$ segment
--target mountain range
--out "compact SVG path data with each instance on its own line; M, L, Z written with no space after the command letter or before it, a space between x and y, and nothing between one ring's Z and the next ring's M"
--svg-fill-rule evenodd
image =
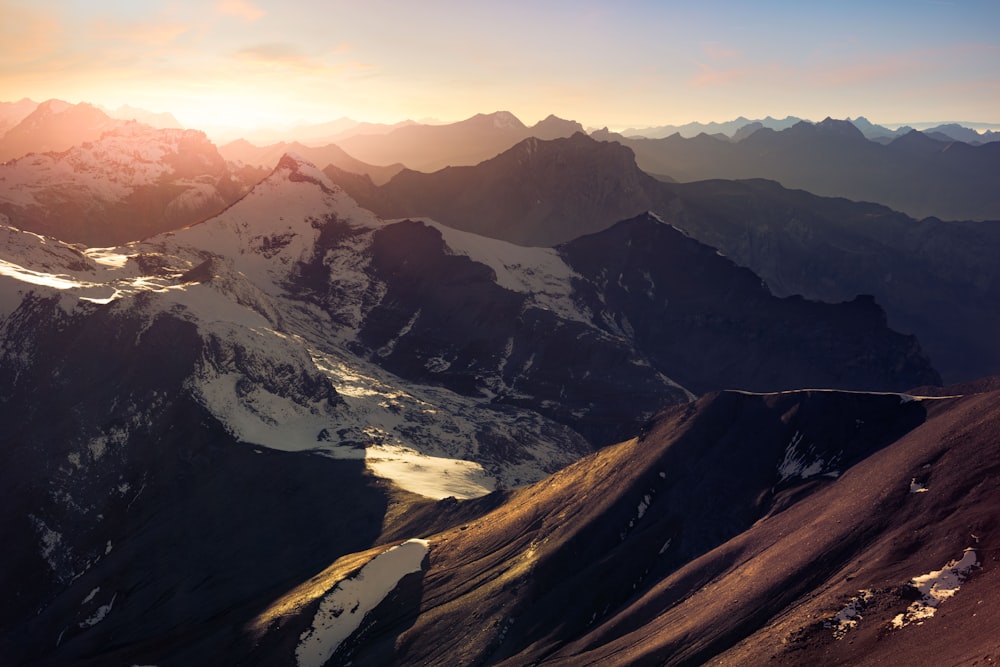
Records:
M402 163L412 170L433 171L448 166L473 165L492 157L529 137L548 139L569 136L584 129L578 122L560 119L552 114L529 128L510 112L500 111L490 114L478 114L466 120L445 125L412 125L401 127L385 134L359 134L340 141L339 145L353 157L372 164L385 164Z
M703 134L688 140L677 135L662 139L632 139L610 133L595 133L593 138L618 141L632 149L641 170L684 182L712 179L766 178L780 182L784 186L826 196L843 197L857 201L876 202L918 218L935 217L947 220L1000 220L1000 202L995 175L1000 169L1000 143L994 142L976 146L954 141L939 141L914 130L884 145L867 139L851 122L828 119L816 124L802 122L782 131L761 128L737 143Z
M54 102L0 107L0 121L25 113L0 139L19 154L0 165L0 534L0 663L15 665L573 665L922 664L991 664L998 654L997 517L1000 367L996 222L917 219L880 204L828 197L760 178L691 181L643 166L630 142L692 142L701 147L799 143L802 156L829 154L841 175L855 169L860 149L908 152L912 164L939 164L936 135L908 134L883 145L862 137L857 124L828 121L775 130L744 125L739 137L596 140L554 116L530 128L503 111L448 125L363 128L347 118L314 128L318 142L214 145L203 132L115 120L95 107ZM968 165L988 147L948 141L948 160Z
M694 138L701 134L725 136L736 141L742 140L757 130L764 128L779 131L788 129L800 122L808 122L803 119L791 116L781 119L776 119L769 116L762 119L751 120L741 116L731 121L702 123L694 122L681 125L668 125L644 128L630 128L620 131L621 135L631 138L662 139L678 133L683 138ZM918 124L923 133L945 141L960 141L974 145L1000 140L1000 132L990 129L978 131L962 123L932 123ZM856 126L866 138L885 143L906 134L915 129L912 125L904 125L892 130L886 126L872 123L862 115L853 119L849 118L845 119Z
M570 138L547 141L529 139L502 154L475 167L455 167L428 174L405 170L381 186L330 168L326 171L361 204L385 217L426 216L463 230L524 245L558 245L581 234L599 231L619 220L650 210L760 276L776 294L836 302L871 293L886 310L893 327L916 334L948 381L967 380L1000 372L1000 353L995 343L1000 333L998 310L991 305L1000 302L1000 279L992 253L1000 244L1000 225L996 222L944 222L935 219L915 220L882 206L821 197L762 180L665 183L641 171L631 150L616 142L598 142L579 133Z

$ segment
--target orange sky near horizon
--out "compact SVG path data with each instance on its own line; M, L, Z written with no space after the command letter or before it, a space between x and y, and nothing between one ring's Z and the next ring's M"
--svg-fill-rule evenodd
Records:
M810 118L863 116L884 124L930 121L1000 123L1000 2L982 0L813 3L709 1L694 6L670 1L465 3L431 0L419 4L387 1L308 3L301 0L219 0L209 3L178 0L131 3L114 0L88 2L5 0L0 6L0 101L56 98L114 108L123 104L172 113L185 125L202 129L284 127L348 117L380 123L429 117L451 122L482 112L509 110L529 125L551 113L592 126L616 129L772 115Z

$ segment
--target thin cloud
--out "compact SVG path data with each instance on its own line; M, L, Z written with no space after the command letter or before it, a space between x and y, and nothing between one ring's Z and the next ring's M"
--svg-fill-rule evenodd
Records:
M251 3L247 0L219 0L215 7L216 11L220 14L228 16L234 16L251 22L259 19L265 15L265 12Z
M742 51L724 46L720 42L704 42L701 46L703 53L710 59L715 61L730 60L742 56Z
M64 32L62 22L54 15L40 9L30 7L8 6L4 7L0 3L0 43L4 44L0 52L0 63L12 65L36 61L52 54L61 48Z
M131 42L151 46L167 46L189 30L189 26L178 23L167 23L155 22L138 24L134 23L103 21L95 21L92 25L92 34L99 39L106 43L113 42Z
M290 68L315 69L325 66L320 62L306 56L291 44L273 43L271 44L260 44L237 51L234 55L238 60L256 65L289 67Z
M705 63L698 63L698 70L696 74L689 79L689 85L698 88L727 85L743 79L748 75L748 70L744 68L716 68Z

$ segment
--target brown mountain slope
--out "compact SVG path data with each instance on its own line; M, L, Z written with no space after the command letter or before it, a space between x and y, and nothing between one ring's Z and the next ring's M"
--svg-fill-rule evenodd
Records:
M452 529L429 535L429 551L419 571L407 575L330 657L328 664L563 664L567 665L822 664L915 664L932 654L944 664L973 664L974 660L998 659L1000 583L996 562L1000 549L1000 520L997 513L1000 460L1000 413L996 392L955 398L911 400L900 396L817 391L762 395L726 392L666 411L639 438L600 451L540 483L513 493L496 509L478 518L460 517ZM262 617L256 648L249 649L249 663L279 663L314 619L322 592L380 552L376 549L328 580L316 579L311 603L286 597ZM891 623L920 597L910 579L944 569L962 558L968 580L929 617L894 630ZM861 591L871 591L854 627L831 622ZM420 535L420 520L412 519L406 528ZM442 514L455 511L443 500Z

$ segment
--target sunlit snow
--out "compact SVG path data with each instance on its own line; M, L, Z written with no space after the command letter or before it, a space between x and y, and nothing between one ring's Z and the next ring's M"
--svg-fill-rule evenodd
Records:
M939 570L915 577L911 580L911 584L921 593L922 597L910 605L905 611L894 618L891 623L892 628L899 629L915 622L920 623L934 615L937 607L944 601L954 596L979 563L975 549L967 548L960 559L951 561Z
M430 544L427 540L411 539L378 555L366 564L354 577L340 581L320 602L311 627L301 635L296 651L297 664L301 667L322 667L333 655L339 646L360 627L366 615L375 608L394 590L405 575L420 571L422 562L428 553Z
M365 459L368 466L375 474L392 480L403 489L431 498L438 499L449 497L464 499L482 496L494 490L495 481L480 464L470 461L429 456L405 447L391 446L375 446L365 449Z

